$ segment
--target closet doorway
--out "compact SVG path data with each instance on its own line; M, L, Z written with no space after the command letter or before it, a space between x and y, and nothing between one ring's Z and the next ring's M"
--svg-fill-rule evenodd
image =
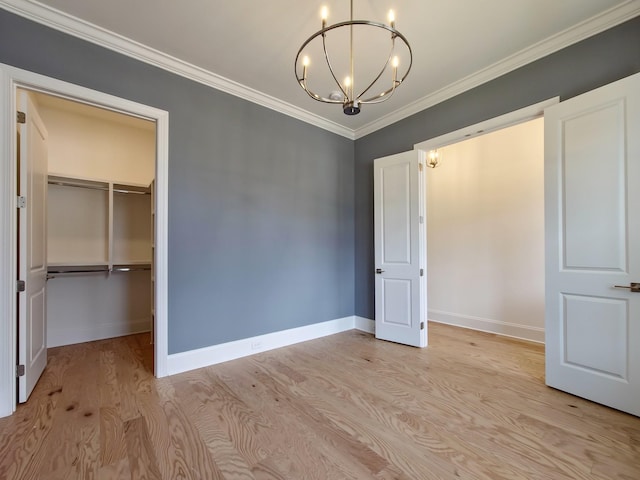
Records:
M135 306L127 310L127 318L138 318L137 325L127 326L110 324L105 328L98 328L98 335L104 338L126 334L136 329L153 328L154 373L156 377L166 376L168 352L167 329L167 217L168 159L168 112L19 69L0 64L0 110L5 120L0 128L0 142L3 146L0 166L3 172L0 199L0 232L3 248L0 257L0 329L3 333L0 338L0 416L10 415L16 409L18 386L21 381L20 374L35 362L38 350L33 348L28 357L18 343L27 339L46 354L47 340L24 330L19 337L18 300L22 294L18 267L19 243L25 239L18 236L19 212L27 207L19 189L18 156L22 154L19 143L20 119L18 93L23 90L36 98L47 94L54 101L72 101L78 107L96 108L110 114L124 116L130 121L141 121L150 124L156 158L152 158L154 185L121 177L109 178L83 172L47 172L33 177L40 186L45 185L45 204L71 196L71 191L83 192L93 200L79 199L69 204L69 212L85 209L94 213L91 219L71 225L56 221L56 226L67 225L57 232L68 236L81 224L85 227L89 224L99 225L103 240L89 249L90 242L73 244L60 238L51 243L59 247L51 267L68 267L48 272L50 277L47 283L59 282L53 289L60 290L64 281L70 281L84 274L100 275L94 272L70 272L71 267L101 267L103 278L128 279L111 289L121 294L137 283L145 289L144 298L146 320L138 315L142 310ZM121 212L142 211L142 203L152 208L146 222L130 221L131 216ZM72 327L58 341L73 343L87 339ZM61 190L51 194L51 202L46 201L50 188ZM86 254L90 251L103 253L101 258ZM149 283L136 281L145 274ZM57 323L61 333L68 327ZM83 302L69 301L76 308ZM46 300L39 305L49 309ZM155 282L150 283L151 268ZM67 307L61 301L57 307ZM88 289L88 281L81 285ZM106 302L112 307L114 302Z
M19 194L29 208L20 209L18 232L18 269L21 278L28 278L27 284L40 285L38 271L46 268L46 286L18 297L18 345L20 364L25 365L26 382L19 382L18 401L25 402L46 364L46 348L153 331L155 306L154 295L155 193L156 127L155 122L44 93L17 89L17 103L25 115L18 121L25 127L19 130L18 174ZM46 182L39 180L45 174Z

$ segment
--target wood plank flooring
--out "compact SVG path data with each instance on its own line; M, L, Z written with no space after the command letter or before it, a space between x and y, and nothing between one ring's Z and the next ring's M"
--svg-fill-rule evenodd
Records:
M12 416L0 420L0 479L225 479L230 480L305 479L552 479L640 480L640 419L549 388L544 385L544 352L542 346L437 324L429 324L430 346L423 350L375 340L370 334L352 331L159 380L152 377L152 351L147 334L50 349L48 367L29 401Z

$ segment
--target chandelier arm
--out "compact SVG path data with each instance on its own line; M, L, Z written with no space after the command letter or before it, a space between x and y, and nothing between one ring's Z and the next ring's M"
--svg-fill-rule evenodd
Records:
M313 99L320 102L324 103L339 104L343 104L343 100L334 100L329 98L323 97L313 92L307 88L304 79L298 79L300 85L307 94Z
M394 52L395 48L395 37L392 36L392 40L390 52L388 57L385 63L379 73L375 78L355 99L359 100L381 77L387 68ZM383 94L379 95L383 97ZM395 84L395 79L394 82Z
M390 98L393 94L398 86L402 84L407 77L410 72L412 65L412 52L411 48L409 44L403 36L399 34L409 51L409 60L410 58L409 66L402 78L398 80L394 80L393 84L391 88L373 97L364 100L360 100L360 104L373 104L380 103Z
M335 82L338 86L342 92L345 98L348 98L348 94L342 86L336 76L331 63L329 57L326 46L326 37L324 33L322 36L322 42L325 59L330 72ZM343 103L341 101L336 103Z
M374 104L381 103L389 99L395 92L396 87L401 83L395 80L392 87L385 91L373 97L363 100L358 100L362 104Z
M334 100L330 98L324 97L313 92L307 87L306 82L306 76L300 77L298 75L298 60L301 53L304 48L316 36L315 34L307 40L300 49L297 54L294 64L294 69L296 76L296 78L300 86L311 98L315 100L323 103L338 104L343 104L342 100Z

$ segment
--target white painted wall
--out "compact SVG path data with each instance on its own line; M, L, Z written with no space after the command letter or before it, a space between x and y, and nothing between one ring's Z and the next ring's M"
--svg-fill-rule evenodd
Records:
M429 320L438 321L543 342L544 338L544 203L543 167L544 159L543 119L541 118L442 148L440 165L434 169L427 169L427 273Z
M58 103L40 102L39 112L49 131L49 172L56 174L118 182L148 185L153 180L155 169L155 130L150 122L130 118L125 122L114 121L116 117L115 113L107 112L101 116L84 114L82 108L66 109L56 108Z

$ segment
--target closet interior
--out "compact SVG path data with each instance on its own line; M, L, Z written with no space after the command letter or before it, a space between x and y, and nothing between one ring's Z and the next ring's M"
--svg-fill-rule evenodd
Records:
M47 348L149 331L154 327L154 188L156 145L155 122L39 93L35 95L39 114L48 130L47 246Z

